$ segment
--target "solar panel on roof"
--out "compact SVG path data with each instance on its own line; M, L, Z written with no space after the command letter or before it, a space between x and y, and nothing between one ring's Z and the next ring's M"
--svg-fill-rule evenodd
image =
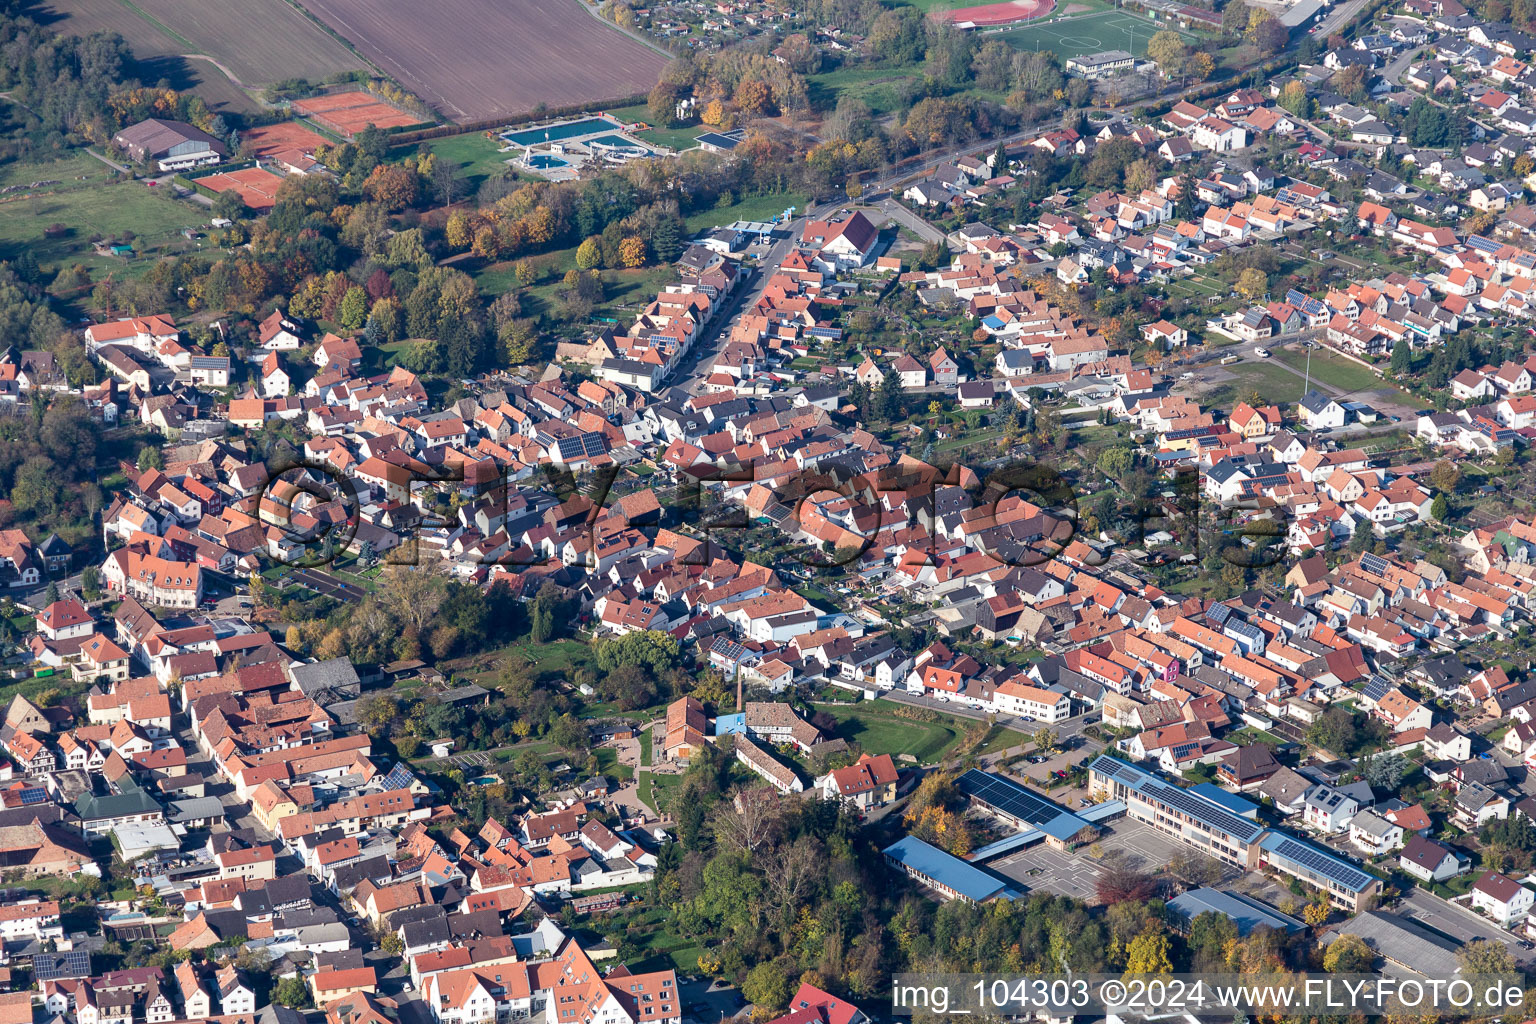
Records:
M38 954L34 957L32 973L34 981L44 982L53 980L86 977L90 976L90 966L89 953L84 950L73 950L63 952Z
M1249 842L1264 830L1260 825L1222 810L1213 803L1197 797L1178 787L1158 782L1153 782L1144 786L1144 791L1162 802L1211 825L1242 842Z
M1373 700L1379 701L1392 687L1392 683L1384 677L1378 676L1371 676L1364 688L1364 695Z
M1364 889L1371 880L1371 876L1340 861L1334 859L1296 840L1286 839L1276 846L1275 853L1305 867L1321 876L1335 881L1352 890Z
M585 454L584 446L581 437L567 437L558 439L557 448L562 459L571 459L579 457Z
M1017 819L1036 825L1047 823L1067 812L1057 805L1006 779L972 768L957 780L957 788L963 793Z
M397 763L384 778L383 783L384 790L407 788L416 779L408 767L402 763Z
M1368 552L1362 554L1360 560L1360 567L1362 571L1378 576L1384 576L1390 566L1381 556Z
M48 796L45 789L38 787L23 789L20 793L20 799L23 806L28 806L48 802Z
M594 432L589 432L582 435L581 439L585 455L595 457L605 453L606 447L602 436Z
M1501 244L1483 237L1474 235L1466 237L1465 244L1469 247L1483 252L1490 253L1496 252L1501 248Z

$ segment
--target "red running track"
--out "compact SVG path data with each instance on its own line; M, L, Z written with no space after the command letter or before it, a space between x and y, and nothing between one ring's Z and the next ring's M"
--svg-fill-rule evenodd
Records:
M1034 19L1051 13L1055 6L1055 0L1007 0L1007 2L980 5L956 9L942 14L940 19L954 23L966 23L978 26L993 26Z

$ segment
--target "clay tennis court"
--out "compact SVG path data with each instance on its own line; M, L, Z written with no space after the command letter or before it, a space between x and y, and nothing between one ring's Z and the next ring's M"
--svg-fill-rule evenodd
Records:
M648 93L670 58L595 16L581 0L436 0L303 0L304 7L331 27L407 89L452 120L462 123L506 117L531 111L543 103L555 108L595 104Z
M267 159L279 153L298 151L313 153L316 147L328 144L328 140L296 122L287 122L279 124L258 127L247 130L241 137L242 143L249 143L258 159Z
M284 178L260 168L247 168L225 172L220 172L196 179L196 183L217 193L234 190L238 192L246 206L257 211L271 210L275 204L276 193Z
M349 138L371 124L380 129L403 127L420 123L422 118L404 112L365 92L351 91L320 96L294 101L292 106L296 112L312 117L321 124Z
M956 9L940 14L942 20L962 26L995 26L1039 18L1051 13L1055 7L1055 0L1009 0L1005 2L981 5Z

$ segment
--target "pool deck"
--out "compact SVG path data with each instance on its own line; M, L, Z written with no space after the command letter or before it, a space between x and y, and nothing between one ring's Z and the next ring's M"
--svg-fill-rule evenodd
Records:
M581 166L595 154L595 145L622 151L632 150L650 157L665 151L623 132L623 125L608 115L584 117L532 128L499 133L505 144L500 151L520 154L508 162L521 169L553 181L567 181L579 178ZM534 161L559 161L542 167ZM569 146L572 152L557 152Z

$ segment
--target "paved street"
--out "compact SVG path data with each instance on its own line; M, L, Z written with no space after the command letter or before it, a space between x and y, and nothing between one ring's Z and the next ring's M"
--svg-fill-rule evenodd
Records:
M1517 936L1500 928L1489 920L1462 906L1445 901L1421 889L1415 888L1406 895L1396 912L1456 941L1465 943L1479 939L1493 939L1503 942L1517 960L1532 960L1532 952L1519 948Z
M1324 40L1330 35L1340 30L1355 18L1365 6L1367 0L1347 0L1332 11L1322 20L1314 31L1317 36Z

